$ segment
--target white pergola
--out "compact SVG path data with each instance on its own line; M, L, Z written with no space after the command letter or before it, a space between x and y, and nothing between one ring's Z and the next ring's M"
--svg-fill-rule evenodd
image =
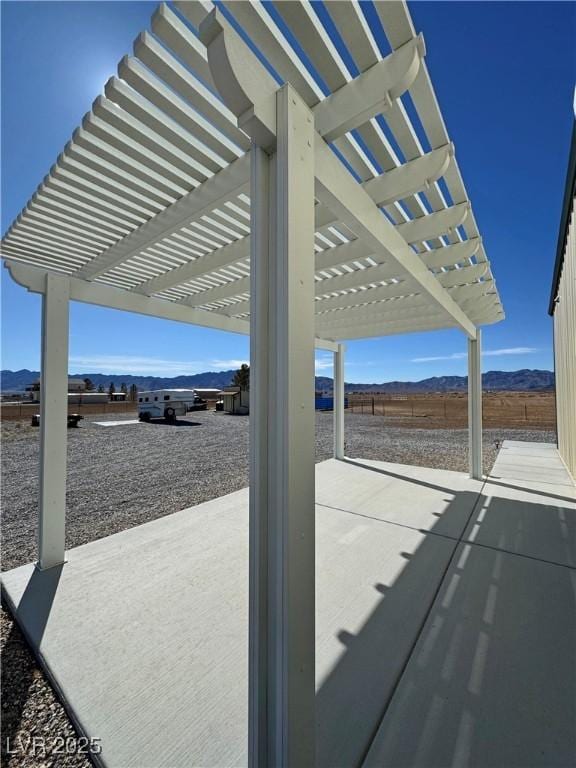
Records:
M307 2L252 3L187 0L157 7L149 31L136 38L133 56L125 57L39 188L2 240L2 253L13 279L43 298L39 568L46 569L65 562L66 427L69 300L74 300L251 336L250 617L250 752L252 765L313 766L314 757L314 346L334 352L334 457L344 458L344 340L457 327L468 337L469 375L470 474L482 477L480 326L500 321L504 315L484 248L426 67L424 45L403 2L376 2L371 25L361 5L353 0L324 4L325 17ZM380 49L386 35L389 52Z

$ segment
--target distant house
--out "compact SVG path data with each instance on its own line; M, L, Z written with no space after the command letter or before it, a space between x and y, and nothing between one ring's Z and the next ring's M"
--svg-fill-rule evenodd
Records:
M68 393L81 393L86 391L86 384L84 380L79 378L68 377ZM26 392L38 393L38 397L41 389L41 382L38 378L32 385L26 388Z
M223 410L228 413L236 415L247 415L249 412L249 390L238 387L230 387L222 392L223 406Z
M70 391L68 394L68 405L77 405L100 404L108 403L109 399L108 393L104 393L80 391Z
M198 396L199 397L206 400L212 400L217 399L222 397L223 393L220 388L195 388L195 391Z

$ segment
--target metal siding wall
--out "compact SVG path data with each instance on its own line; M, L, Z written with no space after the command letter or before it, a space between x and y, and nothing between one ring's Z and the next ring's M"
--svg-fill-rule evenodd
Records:
M573 200L571 219L569 225L562 274L559 282L558 299L554 312L555 356L558 442L560 454L574 477L576 478L576 242L575 205Z

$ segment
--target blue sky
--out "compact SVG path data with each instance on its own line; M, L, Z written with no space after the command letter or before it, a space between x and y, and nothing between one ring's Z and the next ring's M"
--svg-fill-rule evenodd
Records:
M565 2L414 2L409 5L417 29L425 34L428 66L492 266L508 318L504 322L484 329L485 369L552 368L552 340L547 308L573 117L573 97L576 74L576 4ZM13 221L47 172L139 32L148 26L156 2L2 2L2 232ZM70 372L146 373L172 375L235 367L249 355L247 338L74 303L71 308ZM348 345L346 380L352 381L416 380L434 375L465 374L465 337L454 330L354 342ZM40 355L40 300L14 284L2 269L2 368L38 368ZM318 354L317 372L332 375L329 356Z

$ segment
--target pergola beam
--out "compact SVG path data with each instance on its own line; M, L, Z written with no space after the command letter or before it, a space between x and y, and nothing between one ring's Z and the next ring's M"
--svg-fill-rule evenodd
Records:
M381 327L376 326L372 323L365 325L351 326L347 328L339 329L332 333L326 332L334 341L343 340L349 340L371 338L430 331L452 328L456 325L448 319L427 319L419 321L409 321L389 322L383 323Z
M132 290L137 293L152 295L202 276L208 275L224 267L231 265L249 257L250 253L250 235L242 239L210 252L190 262L140 284ZM316 253L315 257L315 267L317 271L339 266L348 262L371 256L371 250L366 244L359 240L354 240Z
M248 321L228 317L218 313L195 310L178 303L140 295L100 283L87 281L64 275L69 284L69 299L76 301L128 312L230 332L248 335L250 328ZM5 259L5 265L14 281L31 292L41 294L45 292L46 274L53 274L47 270L20 263L16 261ZM315 342L316 348L334 352L336 344L329 339L316 338Z
M140 295L101 283L84 280L70 276L70 299L82 302L145 315L237 333L249 334L249 324L245 321L191 308L178 303ZM46 271L11 261L6 261L6 265L15 281L32 292L44 293L43 281Z
M436 273L436 277L439 283L445 289L457 286L462 286L474 283L488 272L488 264L484 262L479 264L453 269L449 271Z
M442 147L404 164L364 183L363 187L379 207L383 207L408 197L418 192L427 190L432 183L444 175L454 154L454 149L452 143Z
M396 226L397 232L410 244L435 239L443 235L452 234L456 231L457 227L463 224L470 212L470 203L460 203L440 211L434 212Z
M421 252L420 256L428 268L440 268L454 265L461 262L465 262L471 259L478 251L481 245L481 238L472 238L463 242L450 245Z
M134 288L134 292L149 295L161 292L230 265L250 256L250 237L248 236L203 255L188 263L167 272L143 283Z
M425 50L423 38L419 36L391 54L322 100L314 109L314 114L316 129L327 142L332 142L367 122L372 118L384 112L410 87L417 75Z
M474 325L407 244L400 234L399 227L395 227L383 216L366 191L361 188L333 154L320 136L316 135L315 145L316 157L316 193L318 197L361 237L373 246L376 252L383 253L386 257L396 260L400 266L419 286L426 293L451 316L455 324L461 327L470 337L474 338L476 330Z
M400 269L394 264L385 263L337 276L315 281L315 295L319 296L337 291L346 290L384 281L395 277ZM202 306L244 294L250 290L250 277L243 277L206 290L197 292L179 300L179 302L190 306ZM346 250L347 244L343 245L330 250L336 251L339 247ZM344 257L343 252L339 250L340 258ZM339 260L334 257L337 262L331 266L337 266Z
M423 320L427 317L440 316L441 312L436 307L428 302L419 302L408 307L404 307L402 302L390 302L391 306L386 306L387 302L368 306L364 308L359 308L351 315L345 311L327 312L316 316L316 328L325 332L329 335L336 329L351 327L355 325L365 325L371 322L376 324L381 323L393 322L400 319L414 319Z
M445 321L448 326L451 324L449 318L439 310L434 309L430 311L413 314L408 312L404 312L398 315L389 315L379 316L377 315L361 316L356 319L350 319L347 323L343 322L332 324L317 324L316 327L318 332L330 338L335 339L341 338L341 334L371 325L378 331L380 329L394 328L398 326L406 326L408 327L424 325L428 320L431 322L440 322Z
M245 154L185 196L141 226L117 244L109 248L78 272L78 278L91 279L103 274L141 251L145 248L179 230L193 218L208 212L247 191L249 182L249 156Z

